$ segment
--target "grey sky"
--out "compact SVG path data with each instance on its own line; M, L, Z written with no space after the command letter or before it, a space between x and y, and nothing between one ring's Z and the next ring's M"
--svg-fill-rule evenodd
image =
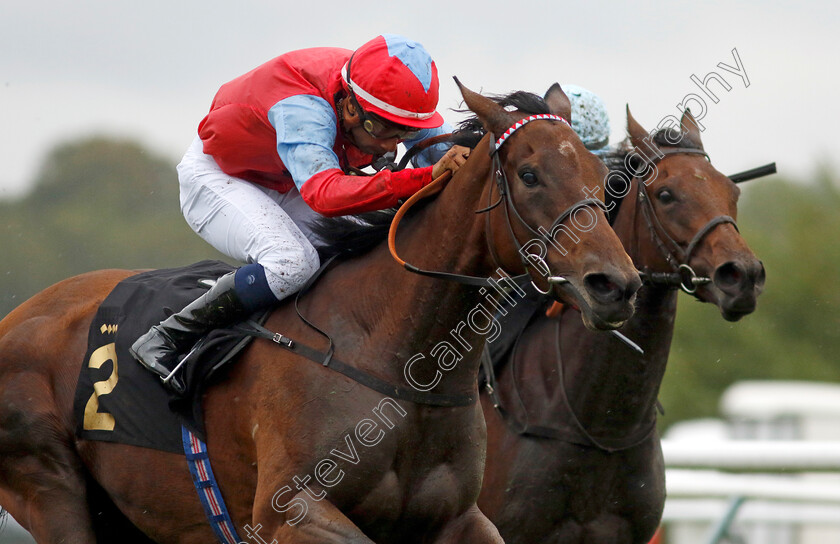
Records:
M9 0L0 7L0 144L3 168L0 174L0 198L16 195L31 181L49 146L66 139L100 133L134 137L177 162L220 85L276 55L292 49L315 46L356 47L381 32L401 33L423 43L437 62L441 78L441 111L449 121L459 121L459 98L451 75L475 90L497 93L520 89L541 93L554 81L580 84L603 96L611 113L613 142L624 137L624 103L629 103L636 119L649 130L667 115L678 115L677 105L689 93L698 93L706 100L704 143L718 169L728 174L775 160L781 173L806 178L820 161L839 165L840 146L833 126L840 120L836 104L840 8L830 2L637 2L633 4L489 1L471 2L318 2L248 1L233 3L209 1L137 2ZM720 103L714 104L689 79L693 73L702 79L710 70L720 73L733 88L729 92L712 82ZM734 66L732 49L736 47L750 82L748 89L740 78L715 66L721 62Z

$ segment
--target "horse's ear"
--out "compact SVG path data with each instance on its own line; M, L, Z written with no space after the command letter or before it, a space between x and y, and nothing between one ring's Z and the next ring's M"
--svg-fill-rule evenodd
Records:
M633 147L641 149L643 144L647 144L644 139L649 139L649 134L635 119L632 115L629 108L629 103L626 107L627 123L627 131L632 143Z
M698 149L703 149L703 145L701 140L699 127L693 116L688 108L686 108L681 119L681 123L683 134L683 139L687 140Z
M559 84L555 82L548 90L545 94L544 99L549 108L550 113L560 116L571 122L571 103L568 97L564 92Z
M467 106L471 111L475 113L486 130L498 136L504 133L516 120L514 116L507 111L500 105L491 99L474 92L467 88L459 81L457 77L453 77L457 84Z

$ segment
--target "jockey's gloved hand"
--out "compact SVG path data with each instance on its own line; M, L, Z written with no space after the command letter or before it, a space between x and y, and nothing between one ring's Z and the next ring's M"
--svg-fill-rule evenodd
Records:
M471 151L468 147L453 145L434 166L432 172L432 178L436 179L442 175L448 170L454 174L460 167L464 165Z

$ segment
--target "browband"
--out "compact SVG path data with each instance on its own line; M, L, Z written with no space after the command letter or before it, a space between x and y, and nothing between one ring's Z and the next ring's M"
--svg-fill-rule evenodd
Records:
M571 126L569 122L564 118L560 116L552 114L536 114L520 120L518 121L501 135L495 142L495 151L497 151L503 144L514 132L528 123L535 120L550 120L561 121L567 125Z

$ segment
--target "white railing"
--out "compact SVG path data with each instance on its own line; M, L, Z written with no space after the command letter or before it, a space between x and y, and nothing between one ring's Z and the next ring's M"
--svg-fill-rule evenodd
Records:
M745 542L840 542L840 441L796 441L712 440L701 442L663 440L663 452L665 461L667 498L662 520L667 524L673 524L672 536L678 544L693 542L716 543L724 540L734 521L754 527L765 527L764 531L753 531L753 535L761 535ZM685 525L699 527L703 522L706 528L701 539L696 529L691 539L686 537ZM802 536L815 531L822 535L815 539Z
M748 440L710 441L702 443L662 440L662 448L667 467L674 468L708 469L769 472L784 471L840 471L840 441L810 441Z

